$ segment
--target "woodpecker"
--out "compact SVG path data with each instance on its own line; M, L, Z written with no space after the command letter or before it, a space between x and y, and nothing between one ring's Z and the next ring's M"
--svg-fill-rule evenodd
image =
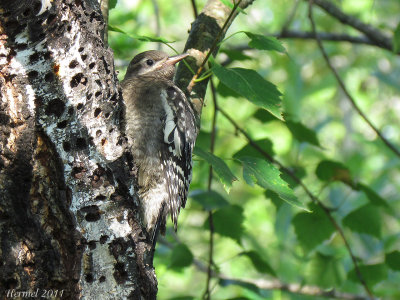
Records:
M125 108L126 134L131 152L135 163L138 168L138 180L142 219L148 233L154 245L159 230L164 236L167 215L170 214L176 232L177 226L177 221L180 209L185 207L192 171L192 153L195 142L196 132L195 116L192 108L184 93L172 82L175 74L175 64L189 55L185 54L169 57L165 52L152 50L137 54L130 63L124 79L121 83Z

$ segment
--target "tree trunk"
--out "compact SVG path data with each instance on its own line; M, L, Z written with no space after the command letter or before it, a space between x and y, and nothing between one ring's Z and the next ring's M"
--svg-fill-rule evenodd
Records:
M156 297L157 284L153 267L151 248L141 227L138 216L138 205L131 157L125 153L125 141L121 125L123 105L113 63L113 55L102 40L103 20L97 1L63 0L45 1L3 0L0 5L1 46L0 51L1 84L0 137L0 197L1 246L0 283L1 295L12 297L25 292L38 292L38 297L50 290L49 295L66 298L107 299L117 298L152 299Z

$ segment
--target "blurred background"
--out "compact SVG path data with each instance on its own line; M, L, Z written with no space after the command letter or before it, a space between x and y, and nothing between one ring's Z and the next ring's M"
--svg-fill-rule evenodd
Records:
M309 190L328 208L344 233L360 265L363 276L374 295L383 299L400 299L400 158L383 143L350 104L328 67L314 39L280 38L286 53L249 48L249 38L242 31L267 36L281 35L283 29L298 32L311 32L307 1L277 1L256 1L235 19L226 36L237 33L223 43L216 61L228 68L237 67L254 70L277 87L282 94L282 106L286 122L279 120L222 84L213 76L218 103L253 140L298 176ZM248 146L248 141L221 113L217 113L215 147L214 154L223 160L237 179L230 187L223 184L216 173L212 178L212 193L208 192L209 164L201 157L194 155L193 179L187 206L180 214L177 235L169 222L168 234L158 242L154 263L159 284L159 299L198 299L205 298L210 249L210 230L206 199L211 200L214 222L212 268L215 276L210 281L211 299L323 299L312 293L285 291L279 284L296 284L307 287L314 287L320 292L333 290L352 295L367 295L354 271L354 266L343 240L325 215L313 206L304 189L293 181L287 180L299 202L314 213L308 212L281 199L275 193L258 185L249 185L243 177L242 165L232 157L241 150L249 156L262 157ZM339 41L324 41L324 47L332 63L359 107L387 139L400 150L400 58L391 51L376 46ZM191 1L141 0L118 0L116 7L110 10L109 24L127 33L109 31L109 45L114 51L116 67L122 80L129 61L139 52L152 49L161 49L173 55L173 51L164 44L138 41L130 36L163 37L179 52L183 50L194 15ZM332 1L344 12L392 37L399 22L400 2L396 0L376 1L370 0ZM195 146L209 152L214 111L211 88L208 89L201 119L201 131ZM314 17L318 32L360 36L359 32L339 22L318 7L314 7ZM341 163L342 177L325 176L323 172L332 167L332 162ZM206 1L196 0L199 13ZM321 237L318 229L327 227Z

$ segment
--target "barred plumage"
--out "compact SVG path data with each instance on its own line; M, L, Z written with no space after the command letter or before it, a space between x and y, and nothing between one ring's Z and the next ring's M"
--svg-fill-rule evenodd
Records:
M137 55L131 62L124 79L121 84L123 89L123 95L126 106L126 133L135 163L139 169L139 194L141 202L143 220L148 232L154 240L159 228L163 234L165 230L166 217L170 213L176 231L178 217L181 207L185 207L192 170L192 153L195 141L196 132L195 119L192 107L182 91L172 82L175 71L174 64L188 55L168 57L166 53L159 51L147 51Z

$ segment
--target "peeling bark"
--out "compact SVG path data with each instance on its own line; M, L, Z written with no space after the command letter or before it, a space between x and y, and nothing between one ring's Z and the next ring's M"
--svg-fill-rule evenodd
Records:
M125 150L125 140L121 124L123 109L122 101L113 63L113 54L102 41L103 21L97 1L31 1L3 1L0 5L0 88L1 92L0 113L0 227L0 295L12 290L19 292L40 290L38 294L51 288L69 299L112 299L116 298L143 299L155 299L157 284L153 267L151 249L139 221L135 177L131 172L132 162Z

